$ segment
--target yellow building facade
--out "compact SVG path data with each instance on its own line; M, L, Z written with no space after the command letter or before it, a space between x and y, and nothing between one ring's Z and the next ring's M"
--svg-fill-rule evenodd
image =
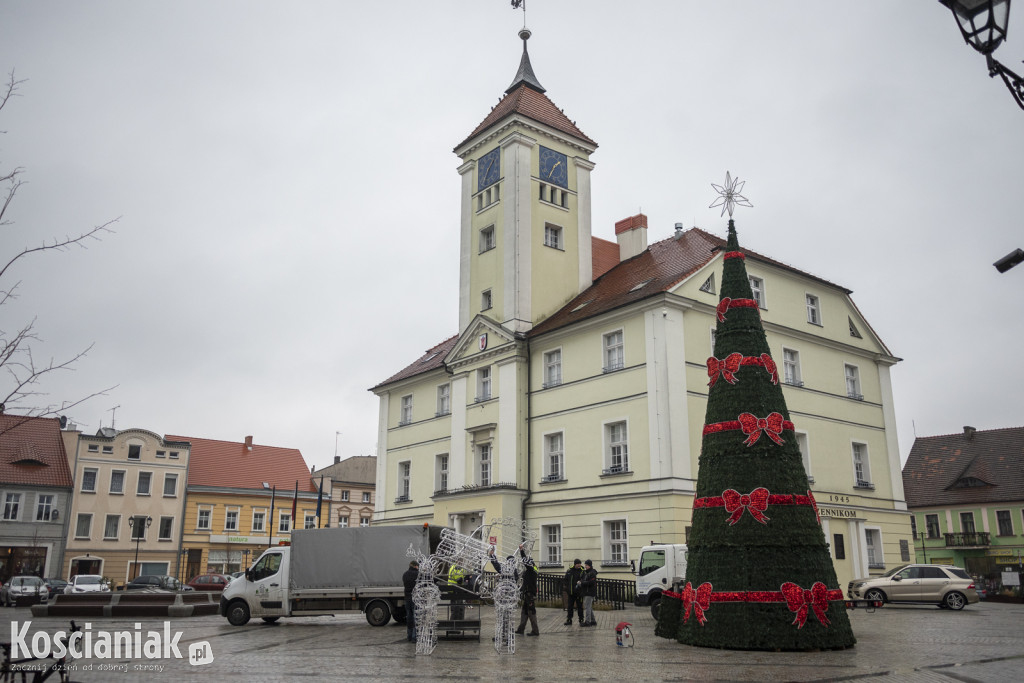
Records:
M460 331L372 389L380 397L376 524L434 523L453 526L465 533L494 518L525 519L539 536L534 553L542 569L563 571L576 558L591 558L604 578L628 578L641 547L653 541L685 543L692 510L708 388L707 360L712 351L724 239L699 229L677 230L649 246L646 216L633 216L616 224L616 244L591 237L590 157L598 147L547 98L530 65L524 40L523 64L504 98L455 151L461 158ZM911 530L902 489L889 370L898 361L875 334L843 287L749 251L747 266L837 570L840 583L910 560Z

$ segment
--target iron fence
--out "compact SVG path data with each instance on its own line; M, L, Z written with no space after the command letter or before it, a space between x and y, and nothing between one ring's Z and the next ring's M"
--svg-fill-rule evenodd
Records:
M597 596L594 603L610 605L612 609L622 609L627 605L633 605L636 595L636 585L634 581L617 579L603 579L599 577L597 581ZM538 578L538 600L543 601L553 600L562 602L568 593L564 574L551 574L539 573Z

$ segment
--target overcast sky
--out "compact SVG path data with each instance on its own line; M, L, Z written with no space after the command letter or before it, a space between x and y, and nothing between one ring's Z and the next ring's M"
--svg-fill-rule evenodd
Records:
M299 448L310 465L375 452L378 400L367 390L458 330L459 160L451 151L485 117L517 72L523 16L504 0L413 2L174 2L0 2L0 72L28 80L0 117L0 170L24 166L24 181L0 235L0 256L119 217L113 232L84 250L49 252L21 262L2 284L21 281L19 301L0 309L0 329L9 332L36 317L36 359L63 358L96 343L74 371L47 378L44 401L59 403L114 384L118 388L67 413L87 432L115 424L154 431ZM1024 243L1020 212L1024 171L1024 113L961 38L949 12L935 0L640 2L529 0L531 64L548 95L600 147L593 157L593 232L614 240L613 222L642 210L649 218L651 243L669 236L676 221L724 235L726 223L710 205L727 169L742 179L754 208L736 211L741 244L844 286L894 355L905 359L892 370L902 458L919 436L1024 425L1024 265L1000 276L991 263ZM1016 9L999 59L1024 74L1024 8Z

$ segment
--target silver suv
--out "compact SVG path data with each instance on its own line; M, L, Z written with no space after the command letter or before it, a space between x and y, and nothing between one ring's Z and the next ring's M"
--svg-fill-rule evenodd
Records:
M912 564L899 566L878 577L855 579L848 584L848 599L879 600L892 603L936 604L941 608L960 610L966 605L978 602L979 598L972 577L963 569L949 565Z

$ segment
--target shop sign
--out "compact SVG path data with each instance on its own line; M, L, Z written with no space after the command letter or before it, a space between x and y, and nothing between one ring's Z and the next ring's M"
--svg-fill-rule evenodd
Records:
M1003 586L1020 586L1020 575L1015 572L1007 572L1003 571L1002 574L1002 582Z
M856 519L857 517L857 511L845 509L820 506L819 504L818 509L819 515L822 517Z
M210 540L211 543L237 543L241 544L258 543L266 543L267 541L266 537L261 537L257 540L251 540L249 536L227 535L211 535Z
M986 550L986 555L996 557L1002 557L1013 556L1013 550L1010 548L990 548Z
M1020 558L1010 556L1012 557L998 557L994 558L995 564L1009 565L1013 565L1017 564L1021 562Z

